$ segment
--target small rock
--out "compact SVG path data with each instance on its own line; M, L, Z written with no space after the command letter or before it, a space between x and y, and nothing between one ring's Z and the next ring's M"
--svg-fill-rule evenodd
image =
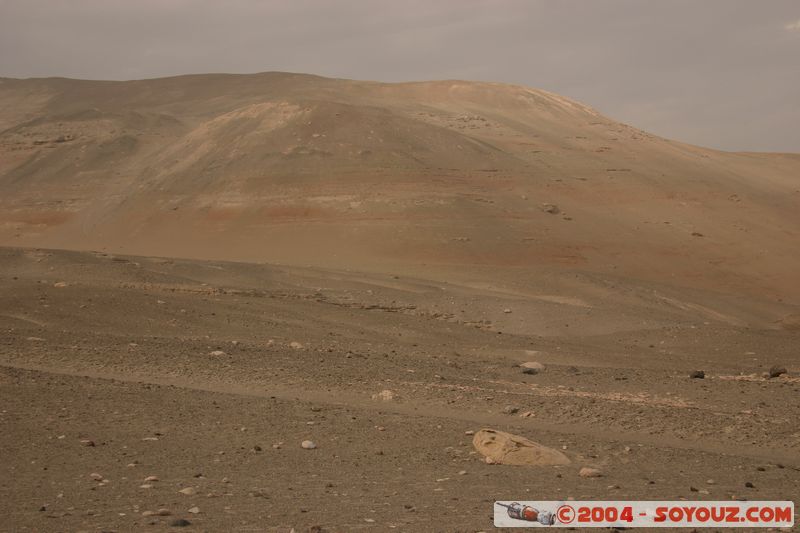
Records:
M503 408L502 412L507 415L511 415L515 414L519 411L519 407L508 405Z
M93 480L98 481L98 482L103 480L103 476L98 473L92 473L88 476Z
M543 211L550 214L559 214L560 210L558 206L554 204L544 203L540 205L540 207L542 211Z
M778 366L774 366L769 369L769 377L771 378L775 378L787 373L787 369L784 367Z
M61 281L53 284L53 287L58 288L64 288L68 286L67 282Z
M310 440L306 440L302 441L301 446L304 449L314 449L318 446L312 441Z
M170 510L165 508L160 508L157 512L158 516L169 516L172 514Z
M386 389L372 396L372 400L373 399L385 401L390 401L395 399L395 394L393 391Z
M589 478L593 478L602 477L603 473L599 469L587 467L580 468L579 475L580 477Z
M698 489L696 487L692 486L690 486L689 489L691 492L698 492Z
M142 516L144 517L157 516L157 514L155 511L151 511L147 510L142 512L141 515Z
M302 343L296 341L292 341L289 345L290 348L295 349L303 349L303 347L304 347Z
M139 488L144 489L149 489L153 488L153 485L151 484L143 484L139 486Z
M172 527L185 527L191 525L191 524L192 523L187 520L183 519L175 519L171 521L170 521L169 525Z
M704 379L705 377L705 372L702 370L695 370L691 372L690 371L689 377L693 379Z
M200 511L199 507L195 506L191 508L186 511L193 514L199 514L200 512Z
M462 470L458 472L458 475L466 475L467 473L467 471L466 470Z
M215 350L211 352L210 351L209 355L214 356L223 356L227 355L226 352L225 352L221 350Z
M706 482L706 484L710 485L714 485L716 483L715 480L711 479L707 479Z
M145 478L144 481L146 483L152 482L159 481L159 478L157 477L158 476L152 475Z
M534 417L535 415L535 413L531 411L524 411L526 412L522 412L519 416L523 418L527 418Z
M195 495L197 492L195 488L193 487L187 487L185 488L178 491L178 492L184 495Z
M751 482L745 482L744 486L747 488L755 488L754 484Z
M475 432L472 430L467 430L466 432L465 430L465 435L474 435Z
M532 369L538 371L544 371L546 366L539 362L532 361L528 362L524 362L519 365L520 368L525 369Z
M506 314L510 314L512 311L511 309L507 308L502 311Z
M93 447L95 446L95 442L89 439L81 439L80 442L81 445L87 447Z

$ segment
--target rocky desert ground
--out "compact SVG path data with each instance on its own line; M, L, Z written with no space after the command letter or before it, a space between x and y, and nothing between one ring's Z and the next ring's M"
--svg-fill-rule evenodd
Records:
M492 531L493 501L506 499L791 499L800 493L800 155L720 153L659 138L613 121L580 103L530 88L467 82L386 84L271 73L248 76L209 75L126 82L45 79L0 81L0 531L49 531ZM519 435L565 455L565 465L491 464L472 442L484 427Z

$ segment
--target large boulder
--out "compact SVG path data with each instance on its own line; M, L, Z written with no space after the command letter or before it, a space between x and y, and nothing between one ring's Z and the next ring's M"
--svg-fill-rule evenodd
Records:
M473 445L477 451L487 458L487 462L495 464L518 465L536 465L541 466L570 464L570 460L561 452L541 445L526 438L501 431L490 429L483 429L474 434Z

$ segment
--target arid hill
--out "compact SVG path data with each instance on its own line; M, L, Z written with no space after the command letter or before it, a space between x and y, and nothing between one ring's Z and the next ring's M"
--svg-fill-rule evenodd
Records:
M136 531L180 527L209 531L488 531L496 499L659 500L785 500L800 492L800 350L800 155L722 153L666 140L610 120L581 104L543 91L498 84L452 81L386 84L271 73L247 76L211 75L125 82L54 80L0 80L0 486L0 517L9 531Z
M378 271L523 267L558 272L588 273L757 298L763 319L781 321L791 310L771 306L800 303L800 154L722 153L667 140L614 121L577 102L540 90L503 84L454 81L389 84L280 73L248 75L200 75L122 82L57 79L0 79L0 244L212 259L260 261Z

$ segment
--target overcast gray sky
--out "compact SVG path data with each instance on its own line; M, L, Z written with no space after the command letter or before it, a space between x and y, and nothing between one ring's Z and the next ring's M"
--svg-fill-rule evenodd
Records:
M95 79L127 79L211 72L255 72L276 70L385 81L461 79L511 82L541 88L576 98L615 118L660 135L721 149L800 152L800 0L663 0L541 0L338 0L0 0L0 77L60 76Z

